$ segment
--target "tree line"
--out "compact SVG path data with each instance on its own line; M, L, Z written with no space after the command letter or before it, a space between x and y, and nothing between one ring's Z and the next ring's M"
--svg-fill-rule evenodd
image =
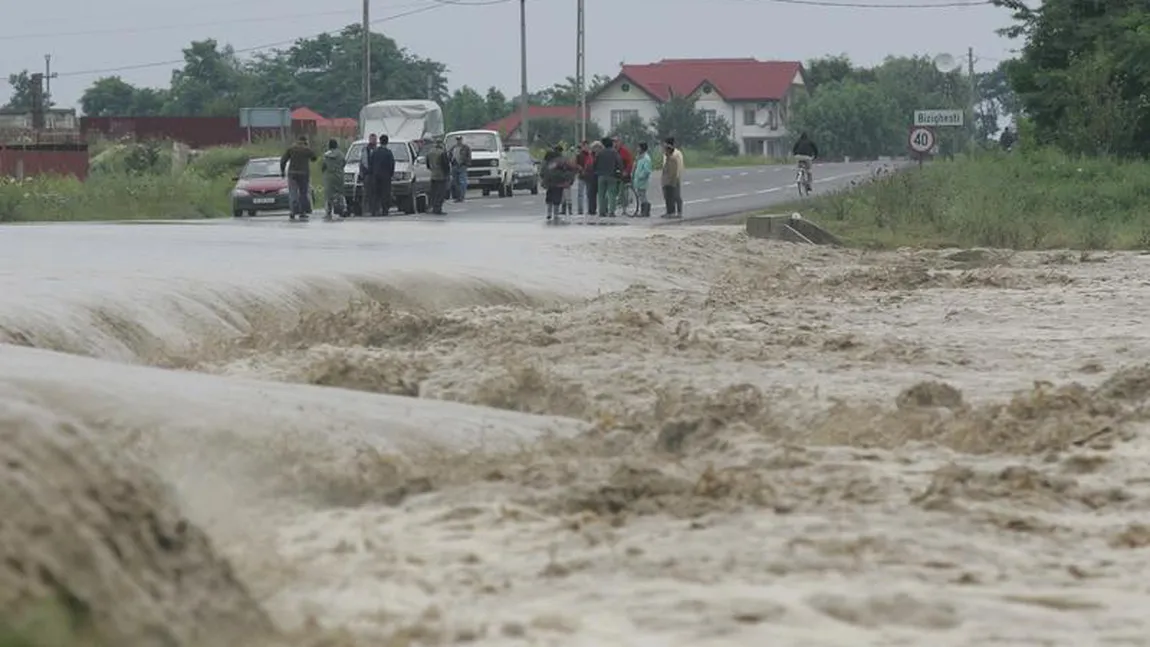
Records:
M1012 116L1019 125L1023 142L1082 154L1146 155L1150 149L1150 44L1150 9L1143 0L1046 0L1040 8L1032 10L1024 0L992 0L1013 14L1014 23L1002 33L1023 42L1019 56L971 78L963 70L939 71L928 56L890 57L874 67L856 65L845 55L817 58L804 65L808 92L792 105L786 127L793 137L804 130L815 138L825 156L868 157L905 154L907 130L915 109L975 109L967 128L939 129L942 148L949 153L967 151L972 146L992 146L1003 116ZM168 88L135 87L114 75L98 79L81 95L81 108L88 115L235 115L242 106L267 105L307 106L329 117L356 117L360 106L361 27L352 24L339 32L299 40L290 47L241 59L232 48L212 40L195 41L183 50L184 65L173 72ZM445 64L415 55L384 35L372 32L372 85L379 96L433 99L443 105L448 128L477 128L515 112L517 102L493 86L484 92L468 86L448 91ZM619 125L616 132L633 141L675 136L686 146L708 145L729 152L731 125L720 118L709 121L688 96L662 103L655 121L632 120ZM577 99L574 79L569 77L529 96L532 105L573 106ZM543 141L571 141L572 123L562 120L532 120L532 131ZM9 77L14 92L8 107L29 106L31 79L26 71ZM609 82L612 77L597 75L589 80L589 93ZM591 137L602 134L589 122Z

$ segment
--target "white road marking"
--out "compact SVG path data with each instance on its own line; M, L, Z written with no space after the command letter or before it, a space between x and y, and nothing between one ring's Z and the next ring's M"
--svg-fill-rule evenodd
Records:
M746 197L750 194L744 193L740 193L738 194L732 194L720 196L713 198L715 200L721 200L734 199Z
M732 176L730 175L724 175L723 174L722 179L727 180L732 179Z
M713 181L714 178L706 178L702 181L707 182L709 182Z
M743 172L739 173L740 178L741 177L749 175L749 172Z
M756 191L755 193L760 195L775 192L780 190L784 187L775 187Z

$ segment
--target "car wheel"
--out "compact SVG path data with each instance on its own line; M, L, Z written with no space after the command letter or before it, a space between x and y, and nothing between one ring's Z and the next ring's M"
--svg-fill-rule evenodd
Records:
M233 214L235 218L239 218L243 217L244 212L241 210L234 210Z
M404 214L408 215L412 215L416 213L416 202L414 194L404 197L399 205Z
M530 190L531 195L538 195L539 191L539 185L538 181L535 181Z
M482 196L485 197L489 197L491 192L490 189L485 188L483 189L482 190Z
M416 213L428 213L430 197L427 193L418 195L415 201Z
M257 215L257 211L255 210L249 210L247 213L249 217L254 217Z

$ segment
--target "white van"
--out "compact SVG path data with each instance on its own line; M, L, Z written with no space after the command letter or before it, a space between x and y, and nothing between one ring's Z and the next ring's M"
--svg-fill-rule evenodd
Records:
M462 130L445 134L445 147L449 151L455 146L457 137L462 138L463 143L467 144L471 151L471 160L467 174L467 184L469 189L480 188L484 196L488 196L494 190L501 198L512 195L512 171L510 162L505 152L501 136L498 132L489 130Z

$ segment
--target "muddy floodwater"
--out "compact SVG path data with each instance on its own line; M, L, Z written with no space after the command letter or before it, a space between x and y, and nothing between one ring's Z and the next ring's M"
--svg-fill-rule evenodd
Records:
M1150 645L1150 332L1150 255L966 250L870 252L752 241L734 227L613 228L352 222L299 227L250 225L12 227L0 233L0 541L0 602L8 605L60 590L81 601L101 630L130 644L239 644L255 635L337 635L330 644L632 646Z

